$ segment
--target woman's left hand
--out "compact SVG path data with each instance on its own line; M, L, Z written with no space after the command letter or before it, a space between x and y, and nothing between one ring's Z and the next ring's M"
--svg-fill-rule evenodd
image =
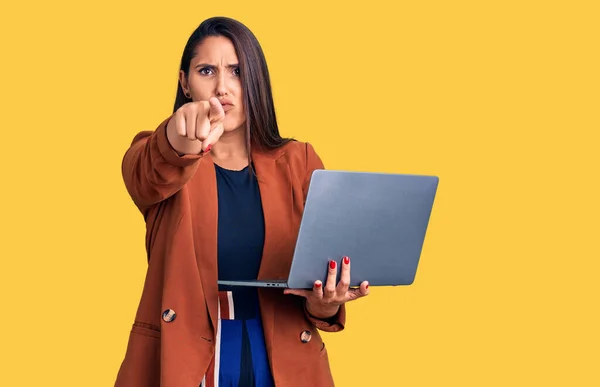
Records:
M328 274L325 287L322 286L322 281L316 280L312 290L292 289L288 289L284 290L284 294L291 294L304 297L306 298L308 312L313 316L317 318L330 318L336 314L342 304L369 295L369 285L367 281L362 282L359 288L349 289L350 279L350 261L349 257L343 257L340 280L336 287L337 277L337 263L334 261L329 261Z

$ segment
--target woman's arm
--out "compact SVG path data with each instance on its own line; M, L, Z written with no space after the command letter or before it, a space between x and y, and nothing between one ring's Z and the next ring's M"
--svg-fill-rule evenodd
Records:
M170 197L182 188L194 174L198 165L198 160L202 158L203 154L192 154L180 155L172 146L167 137L167 126L172 116L159 125L155 131L144 131L137 134L125 154L122 161L122 173L125 185L134 202L142 212L149 207Z
M315 327L323 331L328 332L338 332L344 330L346 321L346 311L345 304L342 304L339 308L337 313L333 316L329 318L319 318L311 315L307 308L306 298L303 303L304 305L304 311L307 318Z
M176 112L163 122L154 132L146 131L138 133L124 156L122 163L122 174L128 192L139 209L143 212L149 207L168 198L180 190L189 180L197 169L199 161L203 156L218 140L223 132L224 111L218 99L212 98L208 101L201 101L188 103L179 108Z

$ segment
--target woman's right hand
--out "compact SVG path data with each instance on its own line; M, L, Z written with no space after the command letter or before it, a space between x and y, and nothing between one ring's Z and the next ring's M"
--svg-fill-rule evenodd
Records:
M208 152L213 145L217 142L223 133L223 122L225 115L223 108L218 99L213 97L208 101L199 101L187 103L179 108L172 117L167 126L167 137L172 147L180 154L199 154L202 152Z

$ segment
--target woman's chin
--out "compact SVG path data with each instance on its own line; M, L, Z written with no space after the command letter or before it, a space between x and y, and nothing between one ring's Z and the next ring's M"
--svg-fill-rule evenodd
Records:
M229 122L226 118L223 125L224 131L224 132L229 133L239 131L239 130L244 131L245 127L244 122L238 122L240 121L234 122Z

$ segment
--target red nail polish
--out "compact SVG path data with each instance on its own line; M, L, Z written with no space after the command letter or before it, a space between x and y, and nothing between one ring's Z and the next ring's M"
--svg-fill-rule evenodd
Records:
M346 255L343 259L345 264L348 265L350 262L349 256L348 258Z
M208 152L206 153L210 152L210 150L212 147L212 145L208 144L208 146L207 146L205 151L203 152Z
M369 288L369 284L367 284L366 287L367 290Z
M330 261L330 269L335 269L336 267L336 262L334 261Z
M323 285L321 283L317 283L314 285L318 288L319 288Z

